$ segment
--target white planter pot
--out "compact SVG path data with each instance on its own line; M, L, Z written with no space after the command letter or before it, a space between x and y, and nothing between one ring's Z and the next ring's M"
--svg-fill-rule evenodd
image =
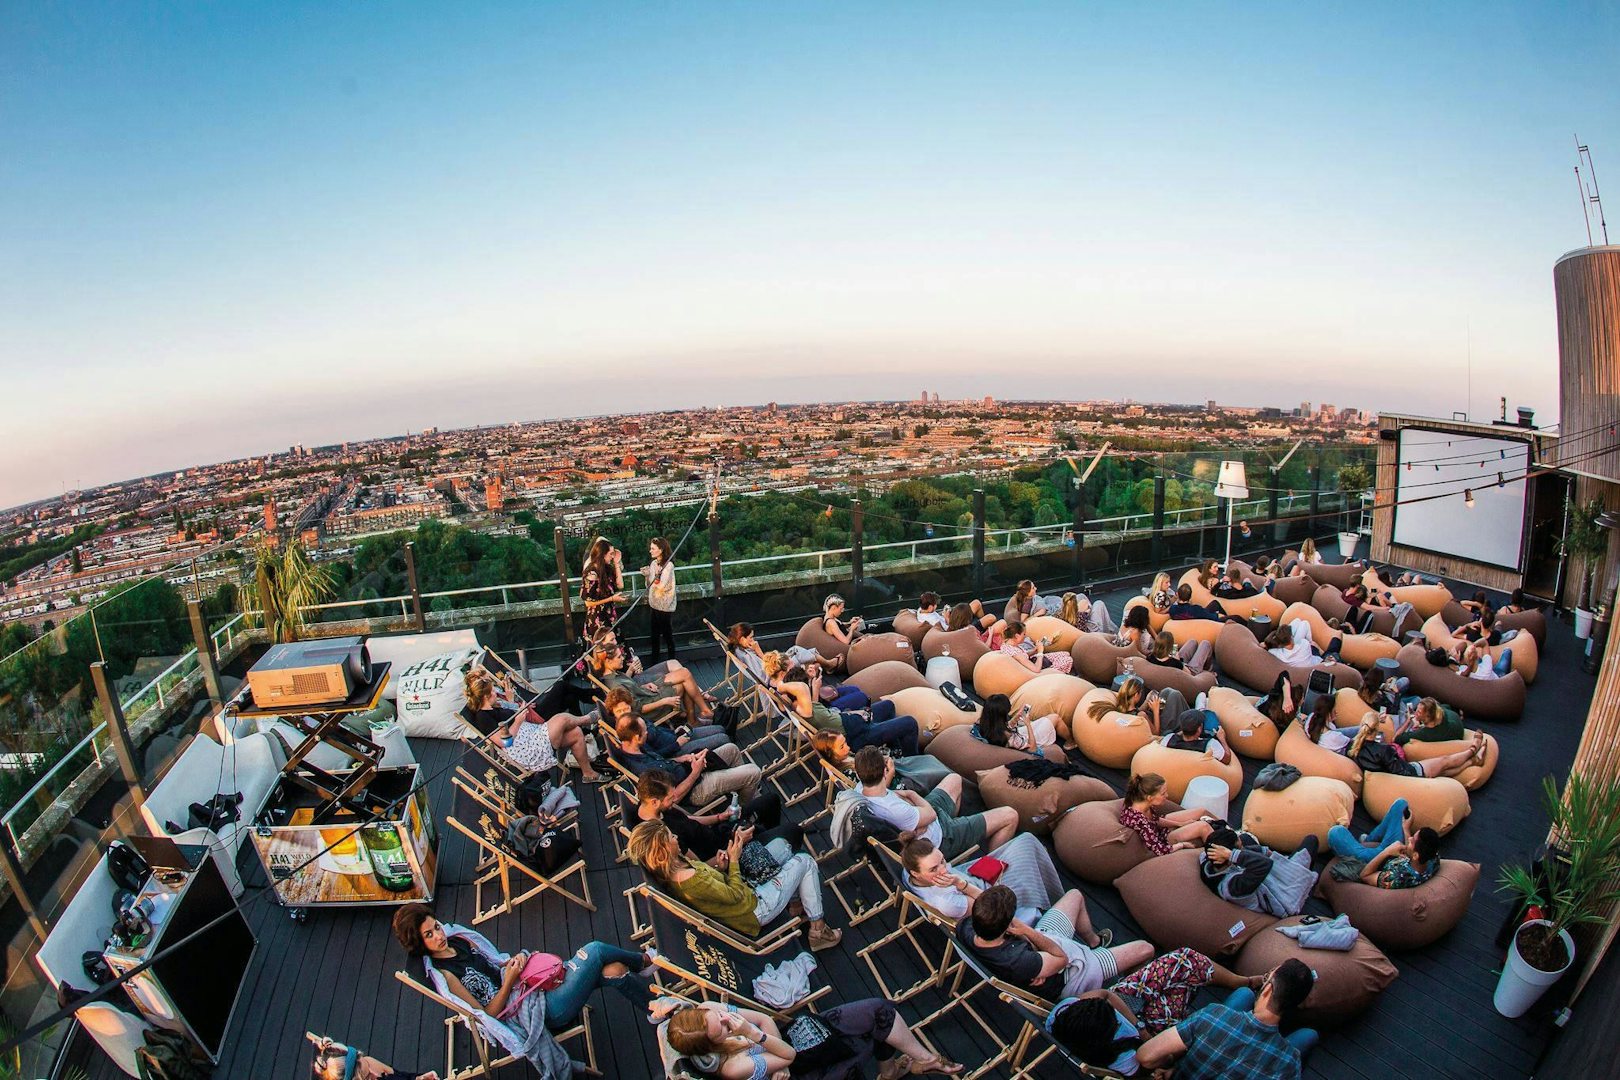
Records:
M1544 972L1532 966L1521 957L1517 948L1518 931L1515 931L1493 999L1494 1007L1499 1014L1512 1018L1521 1016L1533 1006L1551 985L1557 982L1574 960L1574 941L1566 931L1560 931L1559 936L1565 946L1569 960L1557 972ZM1535 920L1522 925L1548 925L1544 920Z
M1574 614L1574 621L1575 635L1579 641L1589 639L1595 614L1593 611L1577 608Z
M1356 532L1339 532L1338 541L1340 554L1345 560L1353 557L1360 539L1360 534Z

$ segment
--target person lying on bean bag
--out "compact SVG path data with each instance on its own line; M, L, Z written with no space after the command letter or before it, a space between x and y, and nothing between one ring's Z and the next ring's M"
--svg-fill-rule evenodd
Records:
M1460 712L1442 704L1432 697L1425 697L1410 705L1405 725L1398 735L1396 741L1399 746L1410 742L1441 742L1458 741L1468 738Z
M1419 761L1408 761L1396 746L1382 741L1381 725L1384 718L1377 714L1369 714L1363 721L1344 752L1364 773L1381 772L1414 777L1455 777L1471 766L1482 765L1485 759L1484 732L1478 731L1468 747L1454 753Z
M1432 878L1440 866L1438 833L1430 828L1411 829L1411 813L1405 799L1397 799L1372 831L1359 839L1345 826L1333 826L1328 835L1329 847L1339 857L1330 871L1338 881L1357 881L1385 889L1415 888Z
M1241 569L1234 563L1228 567L1223 578L1210 587L1211 594L1218 599L1245 599L1258 595L1261 589L1245 580Z
M1301 849L1289 857L1273 851L1251 836L1226 827L1214 829L1205 842L1199 868L1201 881L1218 896L1245 909L1282 917L1300 914L1316 881L1316 875L1311 865L1318 846L1314 835L1305 836Z
M1193 602L1193 591L1190 584L1184 583L1178 587L1176 602L1170 606L1169 613L1170 620L1206 620L1225 622L1230 618L1218 604L1212 601L1208 606L1199 605Z
M953 936L956 945L974 957L991 974L1033 994L1055 1001L1101 988L1104 983L1153 959L1153 945L1143 940L1113 946L1111 931L1098 932L1092 925L1084 897L1078 890L1069 890L1031 926L1015 918L1018 901L1012 889L999 884L983 891L971 903L969 913L957 923Z
M1175 728L1163 736L1159 741L1168 748L1185 750L1205 754L1217 762L1224 762L1232 759L1232 751L1224 732L1214 714L1205 709L1192 708L1182 711L1177 720Z
M1058 718L1053 715L1031 717L1031 706L1025 705L1015 717L1011 711L1011 699L1006 694L992 694L987 697L979 720L973 729L978 738L991 745L1040 754L1058 743Z
M1147 658L1149 663L1185 671L1196 676L1210 669L1213 664L1213 644L1207 640L1189 641L1178 647L1174 636L1167 630L1159 633L1154 639L1153 650Z
M1073 657L1066 652L1046 653L1046 640L1033 642L1029 641L1025 625L1022 621L1013 620L1006 623L1000 650L1003 654L1011 657L1026 670L1037 673L1047 670L1068 673L1072 672Z
M1326 650L1318 650L1312 641L1310 624L1304 619L1295 619L1288 624L1274 629L1263 644L1269 653L1288 666L1313 666L1323 663L1338 663L1342 639L1334 636Z
M1225 824L1207 810L1200 808L1181 809L1173 811L1165 809L1168 799L1165 777L1155 773L1132 775L1128 782L1119 816L1120 824L1136 832L1152 855L1165 855L1177 850L1203 846L1217 824Z

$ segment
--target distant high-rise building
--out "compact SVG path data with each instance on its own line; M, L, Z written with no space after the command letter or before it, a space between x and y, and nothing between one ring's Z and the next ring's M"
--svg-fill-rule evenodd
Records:
M994 399L992 395L986 395L983 400L983 408L994 408Z
M925 389L920 396L920 403L927 404L929 400L929 392Z
M938 404L941 400L937 391L932 393L932 404Z
M1299 411L1299 415L1306 417L1310 416L1312 411L1311 403L1308 400L1301 403Z
M1213 413L1217 411L1217 402L1212 399L1206 401L1206 412Z
M1331 419L1336 415L1336 411L1333 405L1325 403L1319 406L1319 415L1325 419Z

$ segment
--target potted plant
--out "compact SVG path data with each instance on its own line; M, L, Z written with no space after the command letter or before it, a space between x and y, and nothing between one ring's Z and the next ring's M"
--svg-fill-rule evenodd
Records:
M1552 777L1544 778L1543 801L1550 820L1548 854L1537 871L1518 864L1503 867L1498 888L1514 897L1521 915L1528 916L1514 933L1493 1000L1497 1012L1509 1017L1522 1016L1573 963L1576 947L1568 930L1579 925L1605 922L1620 893L1620 779L1590 780L1582 773L1571 773L1562 798Z
M1584 571L1575 610L1575 631L1578 639L1585 640L1589 637L1593 618L1592 592L1598 569L1607 553L1609 542L1609 531L1598 523L1604 508L1601 500L1593 498L1582 505L1570 497L1566 505L1568 523L1565 535L1560 544L1560 553L1567 558L1580 557L1584 562Z
M302 545L294 538L278 544L274 538L267 538L255 548L252 579L239 590L239 604L250 626L263 626L272 644L299 641L305 628L305 608L327 599L335 589L331 568L314 563Z
M1361 535L1355 518L1360 514L1363 502L1373 483L1371 474L1366 466L1359 464L1350 464L1342 467L1338 474L1338 484L1344 508L1344 516L1338 536L1340 552L1346 562L1354 557Z

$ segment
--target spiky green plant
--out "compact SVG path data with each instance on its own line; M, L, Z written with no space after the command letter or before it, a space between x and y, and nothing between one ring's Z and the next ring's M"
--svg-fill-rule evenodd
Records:
M273 540L266 540L255 549L252 580L241 589L239 598L242 611L251 625L264 627L273 643L295 642L301 637L305 626L304 608L326 600L334 591L334 580L330 570L313 562L300 542L289 539L279 545Z
M1609 530L1597 523L1605 508L1601 500L1594 498L1583 504L1569 498L1566 504L1568 527L1564 538L1560 543L1560 551L1564 556L1584 559L1584 572L1577 606L1585 610L1592 610L1592 592L1596 576L1609 547Z

